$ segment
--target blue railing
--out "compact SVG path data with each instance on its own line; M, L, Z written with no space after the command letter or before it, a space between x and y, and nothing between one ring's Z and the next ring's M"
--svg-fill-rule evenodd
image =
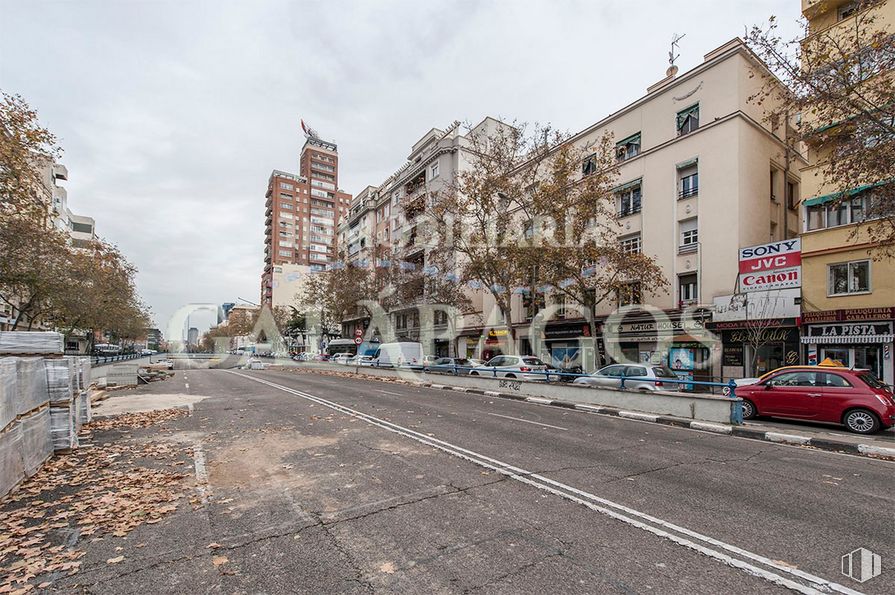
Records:
M123 354L104 356L91 355L91 366L101 365L117 362L126 361L148 357L135 353Z

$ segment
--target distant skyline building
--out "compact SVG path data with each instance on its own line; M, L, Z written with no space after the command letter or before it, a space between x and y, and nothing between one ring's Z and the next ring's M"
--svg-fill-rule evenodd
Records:
M188 345L197 346L198 344L199 333L198 328L194 327L190 327L188 331L187 338Z
M316 133L302 124L306 137L299 159L299 174L274 169L269 177L266 195L265 226L265 266L261 282L261 303L270 306L285 305L293 303L304 276L311 273L323 271L338 257L336 233L340 220L347 216L351 201L351 195L340 190L338 184L339 158L336 144L319 138Z

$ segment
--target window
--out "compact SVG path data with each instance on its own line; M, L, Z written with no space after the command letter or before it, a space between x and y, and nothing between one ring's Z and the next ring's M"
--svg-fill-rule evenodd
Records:
M585 158L582 163L582 175L587 176L596 173L597 167L597 159L595 153Z
M430 176L429 174L430 179L438 178L439 174L439 164L440 163L436 162L431 165L430 164L429 172Z
M618 210L619 216L625 216L641 212L642 205L642 199L640 182L621 190L618 194Z
M278 252L279 256L290 257L292 256L292 251L290 250L285 250L281 249Z
M774 377L767 382L768 385L775 386L816 386L818 373L814 372L802 372L794 372L784 373Z
M696 218L691 219L679 222L680 238L680 251L692 251L696 250L698 243L698 219Z
M680 177L679 198L685 198L698 195L698 172L696 168L692 167L680 171L679 175Z
M617 160L622 161L635 157L640 153L641 139L641 133L638 133L627 138L617 143L615 148Z
M295 197L293 195L288 193L280 192L279 195L281 199L290 200L291 200Z
M844 20L852 16L857 12L858 8L858 2L849 2L841 6L837 10L837 20L840 21Z
M289 203L281 203L280 206L283 209L293 210L293 206Z
M819 384L829 387L842 388L850 388L851 384L843 377L837 374L829 373L820 373Z
M330 190L335 190L336 188L334 184L330 182L323 181L312 179L310 184L313 186Z
M829 288L828 295L832 296L866 292L870 292L870 261L867 260L829 265Z
M618 305L620 306L636 304L642 304L642 299L641 282L632 282L619 287L617 293Z
M621 246L620 246L623 253L630 254L640 253L642 248L641 243L641 234L637 234L621 238L620 242Z
M772 202L777 200L775 189L776 184L777 170L771 168L769 172L769 197Z
M687 134L696 130L699 126L699 105L697 104L679 112L677 114L676 120L677 132L679 136Z
M788 181L786 183L785 198L786 204L789 209L795 209L797 205L798 198L799 194L796 182Z
M294 190L294 185L290 183L282 182L279 183L281 189L290 190Z
M310 195L323 198L327 198L329 195L326 191L315 188L311 188Z
M826 204L807 207L807 230L812 230L836 227L865 221L870 210L873 206L873 198L871 193L865 192L859 195Z
M697 302L698 300L698 276L694 273L692 274L683 275L679 277L679 298L681 305L685 305Z

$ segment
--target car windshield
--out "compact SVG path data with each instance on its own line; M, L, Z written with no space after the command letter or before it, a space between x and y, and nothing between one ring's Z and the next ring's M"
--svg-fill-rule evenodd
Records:
M859 379L869 386L874 388L892 391L889 387L881 381L871 372L865 372L858 375Z
M544 362L535 357L523 357L522 360L525 364L529 365L538 366L545 366Z

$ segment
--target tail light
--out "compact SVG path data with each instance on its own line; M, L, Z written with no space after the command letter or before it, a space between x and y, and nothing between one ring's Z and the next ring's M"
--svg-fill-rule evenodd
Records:
M529 372L531 369L528 367L523 366L519 368L521 372Z
M663 383L661 381L657 381L654 383L655 387L662 387L663 385Z

